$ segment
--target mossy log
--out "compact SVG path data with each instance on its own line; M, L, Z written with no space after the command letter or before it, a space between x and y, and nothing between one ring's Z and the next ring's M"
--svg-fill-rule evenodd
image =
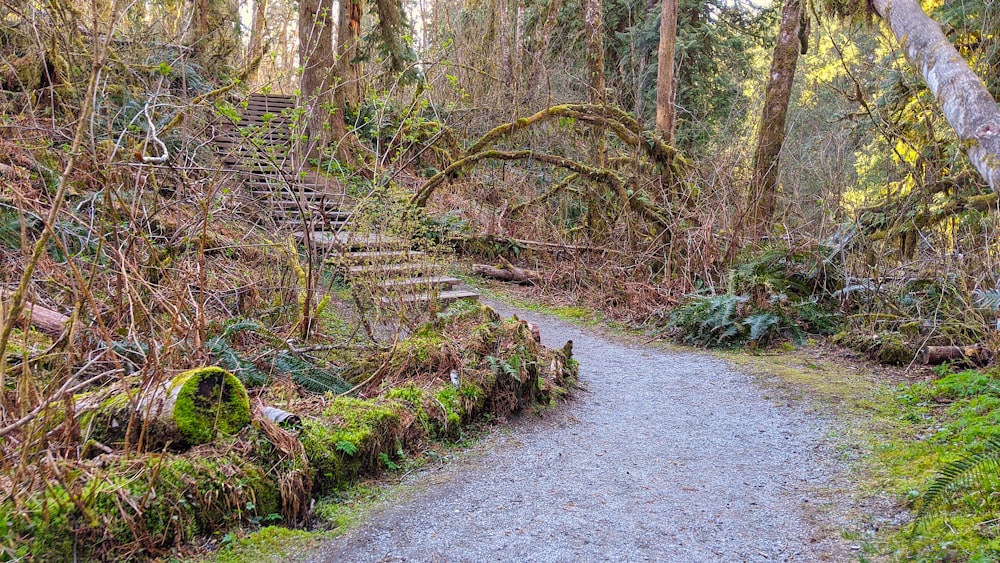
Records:
M76 403L77 418L85 437L108 445L126 442L139 443L148 449L170 446L175 449L210 442L219 434L234 434L249 425L251 421L249 398L243 385L234 375L217 366L189 370L152 389L127 393L119 392L111 395L96 393L82 397Z

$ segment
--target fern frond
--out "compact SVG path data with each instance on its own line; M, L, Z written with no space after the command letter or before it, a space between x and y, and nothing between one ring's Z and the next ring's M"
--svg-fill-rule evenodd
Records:
M1000 470L1000 436L993 436L987 439L982 450L966 455L960 459L947 464L940 470L938 475L925 492L919 507L914 524L915 528L941 503L946 493L964 485L975 483L984 488L994 479Z
M973 294L977 308L986 309L993 311L1000 309L1000 290L975 290Z
M342 378L339 374L332 370L322 368L303 358L287 351L282 351L275 356L272 363L274 368L286 374L297 384L311 391L318 392L325 392L330 391L338 393L342 393L352 388L351 384Z

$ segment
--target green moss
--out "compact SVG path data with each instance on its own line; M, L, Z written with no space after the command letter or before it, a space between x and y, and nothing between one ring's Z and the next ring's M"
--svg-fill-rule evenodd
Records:
M18 509L8 500L0 504L0 539L4 545L19 545L19 554L41 561L73 560L74 556L87 560L117 559L139 546L146 549L163 549L191 540L197 536L249 522L261 520L280 511L280 494L277 480L268 476L267 470L234 452L222 454L206 451L182 455L151 455L96 464L85 471L67 467L66 482L74 484L70 490L58 484L27 495Z
M320 419L305 419L300 437L313 472L314 491L324 493L335 489L362 474L376 471L378 467L378 453L396 452L401 433L400 404L395 402L380 404L376 402L338 396L325 411Z
M211 366L191 370L180 374L171 381L168 392L177 392L177 399L174 407L173 418L182 436L191 444L199 444L208 442L214 439L217 432L228 435L234 434L251 424L249 398L243 385L234 375L218 367Z
M212 559L219 563L240 563L250 561L261 563L273 562L282 563L291 557L299 555L304 551L316 548L326 537L322 534L273 526L268 526L256 531L243 538L236 539L221 549Z

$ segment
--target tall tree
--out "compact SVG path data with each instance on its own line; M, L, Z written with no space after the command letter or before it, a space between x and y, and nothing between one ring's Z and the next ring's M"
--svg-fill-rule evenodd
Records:
M800 0L786 0L783 8L766 89L754 155L752 176L747 207L747 221L753 236L765 235L770 229L774 208L777 184L779 157L786 133L785 123L799 54L805 50L805 41L800 39L800 31L803 27L803 8Z
M252 81L255 77L260 64L260 59L264 56L266 48L264 41L265 26L268 0L254 0L250 34L246 58L246 62L249 72L247 77L248 81Z
M358 44L360 40L363 10L363 0L340 0L339 25L337 40L337 57L340 77L342 81L337 90L337 107L357 106L361 102L362 94Z
M336 78L333 45L333 0L299 0L299 62L302 72L300 83L300 91L307 108L307 118L306 131L309 142L300 154L313 155L331 140L337 140L339 131L344 129L342 116L334 110L332 93Z
M955 131L971 162L993 190L1000 189L1000 109L981 79L976 75L943 33L939 24L925 14L917 0L873 0L871 5L877 15L885 21L902 47L905 57L921 74L926 84L936 97L946 119Z
M659 43L657 52L658 58L657 70L656 129L663 140L668 144L672 144L675 119L674 104L675 89L674 84L674 57L676 49L678 5L676 0L662 0Z

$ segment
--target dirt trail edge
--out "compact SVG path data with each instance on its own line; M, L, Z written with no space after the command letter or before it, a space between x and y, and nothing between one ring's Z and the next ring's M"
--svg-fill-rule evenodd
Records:
M658 350L537 315L494 305L505 316L515 314L539 324L545 345L559 347L572 338L583 387L573 401L539 417L526 413L510 432L490 437L489 451L464 462L429 468L408 478L417 488L408 498L375 510L368 521L306 557L311 561L825 561L851 560L850 551L834 530L823 531L810 521L840 469L829 460L828 423L807 415L804 408L775 405L746 376L708 354Z

